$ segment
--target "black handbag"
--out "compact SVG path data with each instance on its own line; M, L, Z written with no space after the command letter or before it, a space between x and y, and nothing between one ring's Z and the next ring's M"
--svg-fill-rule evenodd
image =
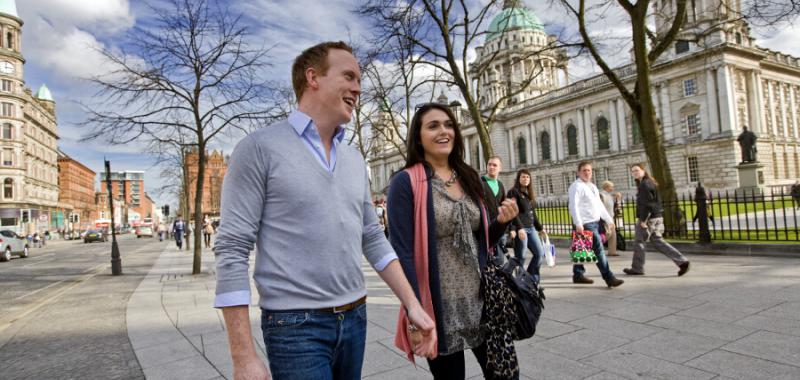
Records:
M545 298L544 291L534 279L532 275L523 269L516 257L509 257L505 264L501 267L500 271L504 277L507 284L514 294L514 305L516 316L514 340L520 340L530 338L535 334L537 324L544 308L543 302Z
M618 251L625 251L627 247L626 241L623 235L620 230L616 230L616 247Z

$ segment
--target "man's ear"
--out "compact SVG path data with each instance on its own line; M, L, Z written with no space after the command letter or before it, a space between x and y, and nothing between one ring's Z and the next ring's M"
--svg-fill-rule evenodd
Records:
M318 74L318 73L315 68L311 67L310 67L305 70L305 76L307 84L309 88L318 89L319 89Z

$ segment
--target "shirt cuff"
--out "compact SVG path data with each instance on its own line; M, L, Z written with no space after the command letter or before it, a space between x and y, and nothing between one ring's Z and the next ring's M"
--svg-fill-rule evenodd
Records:
M397 255L396 254L392 252L393 253L386 254L381 260L376 263L373 267L376 271L381 272L393 261L398 259Z
M251 294L250 290L243 290L239 291L224 293L215 296L214 305L215 308L220 308L236 306L250 305L251 298Z

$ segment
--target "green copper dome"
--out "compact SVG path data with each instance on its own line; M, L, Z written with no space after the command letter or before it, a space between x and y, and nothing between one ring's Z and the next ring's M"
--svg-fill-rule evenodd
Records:
M34 96L39 99L42 100L50 101L54 101L51 91L49 90L45 84L43 84L38 90Z
M544 31L544 26L534 12L522 5L517 1L506 1L504 8L500 13L493 18L487 31L486 41L489 41L500 36L504 31L507 32L513 30L537 30Z
M0 0L0 13L4 13L18 18L20 16L18 16L16 7L15 0Z

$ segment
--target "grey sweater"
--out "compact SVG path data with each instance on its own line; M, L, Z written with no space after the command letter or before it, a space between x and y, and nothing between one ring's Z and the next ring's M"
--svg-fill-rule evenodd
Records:
M355 149L345 144L338 145L336 165L332 173L323 168L288 122L284 121L251 133L238 144L231 158L223 184L220 225L214 248L217 267L217 280L215 308L250 304L248 269L249 252L257 246L254 278L260 297L259 306L272 310L309 309L331 307L352 302L367 294L360 265L362 253L374 267L397 257L378 224L370 199L367 171L363 159Z

